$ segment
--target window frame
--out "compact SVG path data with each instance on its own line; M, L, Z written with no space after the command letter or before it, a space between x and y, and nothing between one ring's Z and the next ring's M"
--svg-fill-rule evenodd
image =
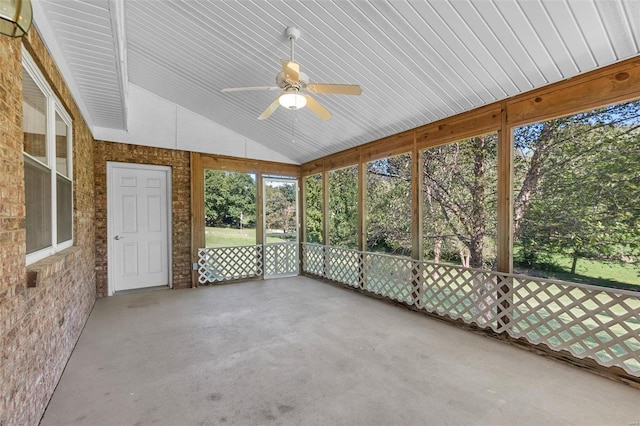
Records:
M49 245L26 255L26 266L72 246L74 241L74 219L73 214L74 210L73 149L73 125L71 117L46 80L42 72L23 45L22 50L22 66L25 72L29 75L46 99L45 134L46 152L47 156L46 163L31 155L23 150L23 157L45 167L49 170L51 189L51 240ZM65 241L58 242L57 221L57 180L58 176L68 181L71 185L71 238ZM67 127L66 146L67 176L57 171L56 142L56 114Z

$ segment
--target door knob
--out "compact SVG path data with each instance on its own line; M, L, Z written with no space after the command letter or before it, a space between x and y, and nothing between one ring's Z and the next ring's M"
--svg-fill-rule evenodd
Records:
M117 234L114 238L115 240L119 240L123 238L125 238L118 235Z

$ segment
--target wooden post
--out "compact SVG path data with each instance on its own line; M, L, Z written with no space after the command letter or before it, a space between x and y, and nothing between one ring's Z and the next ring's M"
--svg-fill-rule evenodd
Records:
M298 224L298 258L299 275L303 270L303 243L306 242L307 237L306 232L306 187L305 183L306 177L298 177L298 207L297 205L299 219Z
M322 231L324 250L324 265L322 275L324 278L328 278L329 261L329 257L327 249L330 243L329 228L329 204L330 200L329 193L329 173L323 165L322 178L322 215L323 219L322 226L323 231Z
M261 268L262 273L260 277L264 279L265 267L264 231L264 215L263 202L264 198L263 183L263 176L261 172L257 172L256 175L256 183L257 187L256 198L256 245L260 246L260 250L262 251Z
M509 274L513 273L513 258L512 254L513 234L513 201L512 197L513 179L513 135L512 128L507 125L506 104L503 104L501 116L501 126L498 132L497 162L498 186L497 237L497 271ZM506 326L509 322L509 316L499 317L511 311L512 299L512 293L513 289L512 280L505 277L500 276L500 293L511 295L498 305L498 329Z
M363 160L362 155L362 151L359 151L357 192L358 196L357 202L358 208L358 223L357 227L359 256L358 269L359 284L360 288L365 289L367 286L367 278L365 272L365 259L363 254L367 249L367 205L366 201L367 191L367 165Z
M423 244L422 240L423 234L423 179L422 175L423 171L423 159L421 154L416 145L416 134L414 131L413 148L411 155L412 166L411 181L412 205L412 251L411 256L413 260L417 261L413 270L414 279L412 284L414 289L412 296L414 301L418 300L421 302L424 291L423 286L422 268L423 252Z
M191 256L191 262L197 265L198 261L198 248L205 248L205 219L204 196L204 168L203 168L200 154L195 152L190 152L191 198L191 233L192 237ZM192 287L198 287L199 283L198 278L198 271L192 268Z

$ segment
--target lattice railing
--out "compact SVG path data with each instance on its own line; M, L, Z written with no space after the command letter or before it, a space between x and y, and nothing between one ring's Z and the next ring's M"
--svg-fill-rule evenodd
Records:
M302 260L302 269L306 272L318 276L324 277L325 263L325 246L318 244L307 243L309 244L302 244L302 249L303 253Z
M264 245L264 270L266 276L281 276L298 274L298 265L299 261L298 248L299 247L298 243L274 243Z
M566 349L579 358L591 358L605 366L620 366L633 375L640 376L640 294L635 292L573 284L557 281L513 276L513 303L512 326L508 332L515 337L523 337L533 343L544 343L555 350Z
M499 332L505 331L505 326L509 312L505 309L498 309L499 305L509 301L509 294L503 290L505 276L487 271L429 262L419 262L422 270L422 297L416 301L416 306L429 312L448 316L454 319L460 319L468 323L473 323L482 327L491 328Z
M245 279L263 275L263 257L262 246L256 245L251 246L218 247L214 248L202 248L198 249L198 280L200 284L218 282L228 280Z
M378 254L308 243L303 243L303 272L329 279L411 305L429 312L470 323L518 338L523 338L534 344L544 343L553 350L567 350L579 358L591 358L605 366L617 366L634 376L640 376L640 292L603 288L564 282L413 260L401 257Z
M409 259L385 255L370 253L365 253L363 257L364 279L363 288L374 293L402 302L413 304L415 293L414 283L417 283L417 276L419 273L414 262Z
M326 260L325 268L326 272L326 278L354 287L361 287L362 277L362 253L354 250L332 247L326 247L329 249L325 252Z

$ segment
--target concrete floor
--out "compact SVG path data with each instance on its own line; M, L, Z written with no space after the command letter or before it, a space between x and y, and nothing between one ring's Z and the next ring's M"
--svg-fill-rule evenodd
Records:
M494 425L640 425L640 391L562 364L362 295L303 277L182 290L153 290L120 295L98 300L42 421L41 425Z

